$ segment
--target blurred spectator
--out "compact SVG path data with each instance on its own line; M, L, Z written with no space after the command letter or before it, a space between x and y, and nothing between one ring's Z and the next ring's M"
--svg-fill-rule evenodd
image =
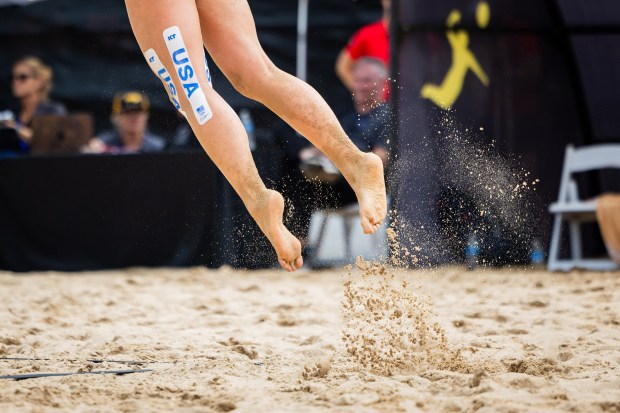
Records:
M386 169L388 166L388 146L390 135L390 109L382 98L383 88L388 77L387 68L381 60L369 57L362 57L355 62L353 70L353 98L354 110L340 119L343 128L354 143L363 151L376 153L382 160Z
M367 152L372 151L382 159L385 169L388 165L388 146L390 135L390 110L382 97L384 84L387 79L387 68L381 60L369 57L361 57L353 64L352 95L354 110L340 117L340 122L344 130L356 146L361 150ZM307 147L299 153L302 160L322 155L315 147Z
M13 108L2 112L1 126L15 130L19 139L19 146L22 152L27 152L32 138L32 120L35 115L63 115L67 112L65 107L61 103L53 102L48 98L52 88L53 71L38 58L30 56L16 61L13 66L11 87L13 95L17 101Z
M113 100L111 121L114 126L113 130L104 131L92 140L89 145L84 151L92 153L150 153L164 151L166 144L163 138L151 133L147 129L150 103L147 97L141 93L133 91L116 94Z
M383 62L386 68L389 68L390 54L390 45L389 34L391 7L391 0L381 0L383 11L383 15L380 20L367 25L358 30L350 39L348 43L338 56L336 63L336 73L349 91L353 92L353 69L355 61L362 57L370 57L375 58ZM383 95L386 100L389 95L388 87L386 78Z
M290 201L293 207L287 224L293 234L302 240L306 239L311 213L318 208L340 208L357 201L354 192L339 172L320 151L305 140L296 136L290 128L281 128L276 131L276 137L280 142L285 154L284 164L288 163L287 171L296 171L285 175L281 190ZM387 77L387 70L382 61L364 56L356 61L353 68L353 91L352 95L354 110L339 117L342 126L354 144L363 151L376 153L384 163L384 167L388 168L391 111L382 98L383 86Z

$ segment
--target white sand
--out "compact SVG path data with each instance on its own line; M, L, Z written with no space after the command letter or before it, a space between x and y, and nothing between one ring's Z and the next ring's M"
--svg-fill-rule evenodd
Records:
M185 411L308 412L313 411L380 412L620 412L620 273L574 273L563 275L512 270L467 272L453 267L429 272L410 272L405 275L415 296L429 295L435 303L431 306L451 348L460 349L466 367L447 370L425 368L389 377L371 373L346 351L342 338L343 271L290 274L280 271L251 272L231 271L137 269L97 273L16 275L0 272L0 357L46 358L50 360L0 361L0 375L139 368L135 365L108 362L97 364L85 361L90 358L140 361L155 371L122 376L92 375L42 378L20 381L0 380L0 412L60 411Z

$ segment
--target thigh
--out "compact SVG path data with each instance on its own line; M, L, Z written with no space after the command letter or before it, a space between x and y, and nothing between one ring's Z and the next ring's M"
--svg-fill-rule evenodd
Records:
M163 31L175 25L180 28L185 42L190 53L195 52L202 52L200 25L195 0L125 0L126 6L133 32L143 53L147 50L152 48L161 55L160 58L164 64L171 63L171 59L167 52L167 46L164 40Z
M204 44L213 60L234 85L244 80L234 78L248 73L257 74L272 68L272 64L264 52L259 42L253 17L247 0L196 0Z

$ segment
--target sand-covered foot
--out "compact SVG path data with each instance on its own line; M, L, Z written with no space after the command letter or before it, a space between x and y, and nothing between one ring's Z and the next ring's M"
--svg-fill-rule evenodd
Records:
M356 194L360 208L361 225L365 234L372 234L377 231L386 215L387 211L387 205L383 163L379 157L372 153L364 153L361 161L353 170L349 182Z
M271 190L267 190L267 196L256 207L253 215L262 231L268 238L275 250L280 264L282 268L288 271L294 271L302 267L303 263L303 259L301 255L301 244L299 240L290 233L283 223L284 202L283 198L278 192Z

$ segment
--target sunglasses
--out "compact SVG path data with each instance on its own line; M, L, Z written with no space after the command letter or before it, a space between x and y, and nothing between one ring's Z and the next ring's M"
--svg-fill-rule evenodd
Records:
M34 76L27 74L23 74L16 74L12 76L12 78L15 82L16 80L22 82L23 82L29 79L29 78L33 78Z

